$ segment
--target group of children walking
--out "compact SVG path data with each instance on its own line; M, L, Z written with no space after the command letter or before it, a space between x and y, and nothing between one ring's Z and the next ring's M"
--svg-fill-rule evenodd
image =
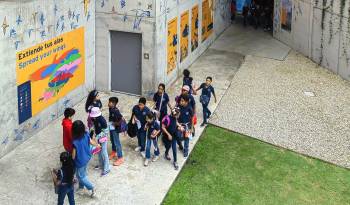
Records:
M87 113L87 122L86 126L81 120L72 121L75 111L73 108L67 108L64 112L64 118L62 122L63 130L63 144L66 151L60 154L60 159L62 166L60 170L54 170L54 181L57 186L58 204L63 204L65 196L68 195L69 203L74 205L74 184L77 179L79 186L77 192L83 192L85 188L90 192L92 198L96 192L94 185L90 182L87 176L87 167L89 162L93 155L98 155L99 163L94 169L101 171L101 177L110 173L110 160L114 160L113 165L118 167L124 163L120 134L126 132L128 127L125 119L117 107L118 102L118 98L114 97L109 98L108 106L109 110L109 115L108 122L102 115L102 105L98 91L95 90L90 92L85 105L85 110ZM146 106L146 98L140 97L138 104L133 107L130 122L137 127L136 133L138 145L135 149L145 159L144 166L148 166L151 161L155 162L159 159L160 153L158 140L161 138L165 147L165 152L164 159L171 161L169 153L172 148L173 165L176 170L179 168L177 161L177 145L183 152L184 158L187 158L189 153L189 141L195 134L194 126L196 123L196 104L193 95L197 94L197 91L202 90L200 97L200 102L203 108L203 122L201 126L207 125L207 119L212 115L208 107L212 95L216 98L214 89L211 85L212 80L211 76L206 78L206 82L202 84L196 90L193 84L193 80L188 70L184 70L183 86L180 95L175 98L175 106L172 106L168 95L165 91L165 84L159 84L158 91L153 95L154 106L152 109ZM107 152L108 134L112 145L112 151L109 157ZM153 144L154 150L154 155L151 160L151 148ZM172 111L168 115L168 108Z

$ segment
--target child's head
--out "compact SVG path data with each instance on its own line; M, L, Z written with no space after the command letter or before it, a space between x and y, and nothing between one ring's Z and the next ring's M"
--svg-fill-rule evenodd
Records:
M188 69L184 69L183 72L184 77L188 77L187 78L190 76L190 71Z
M146 120L148 123L152 123L155 119L155 115L151 112L149 112L146 116Z
M119 101L117 97L110 97L109 99L109 103L108 104L109 108L113 108L117 106L115 105L117 105Z
M79 139L83 137L86 131L86 129L84 124L81 120L77 120L73 122L72 129L72 135L74 139Z
M187 94L182 94L180 97L180 105L185 107L186 106L188 105L189 101L189 95Z
M206 79L206 84L209 85L212 83L212 77L208 76Z
M66 108L64 112L64 115L65 119L72 119L73 115L74 117L75 111L73 108Z
M140 110L143 110L146 104L146 98L142 97L139 99L138 107L139 105Z
M178 107L174 107L176 108L172 109L171 114L173 117L178 118L180 114L180 109Z
M96 90L92 90L89 94L86 101L85 108L86 112L90 111L89 110L89 108L93 102L98 100L100 99L99 92Z
M62 152L60 155L60 161L62 165L62 170L63 170L65 174L67 179L69 179L68 183L72 184L73 183L74 175L74 163L71 154L68 152Z
M165 84L161 83L160 83L158 87L158 93L162 94L163 93L165 92Z
M190 90L190 87L188 85L184 85L182 88L182 94L188 94Z

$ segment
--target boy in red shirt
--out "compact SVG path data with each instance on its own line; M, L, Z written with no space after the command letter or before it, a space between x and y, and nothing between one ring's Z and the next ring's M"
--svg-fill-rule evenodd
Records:
M72 153L73 147L72 142L73 144L72 131L72 117L74 116L75 112L76 111L72 108L66 108L64 112L64 119L62 120L63 134L63 145L66 151L70 153Z

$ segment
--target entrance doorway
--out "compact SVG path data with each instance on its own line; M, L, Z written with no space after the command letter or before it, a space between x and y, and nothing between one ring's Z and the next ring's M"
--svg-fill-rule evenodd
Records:
M142 71L141 67L142 63L142 34L124 32L114 31L110 31L111 35L111 90L114 91L121 92L138 95L141 95L142 89Z

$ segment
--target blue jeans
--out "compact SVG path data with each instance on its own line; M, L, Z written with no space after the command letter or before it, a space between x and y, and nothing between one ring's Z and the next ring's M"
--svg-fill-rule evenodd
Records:
M207 118L212 114L210 110L208 108L208 104L202 104L203 110L203 122L206 123L207 123Z
M87 170L87 165L83 166L85 167L77 168L76 173L76 175L79 181L79 188L84 188L85 186L88 190L92 190L94 188L90 181L89 181L87 177L87 173L86 168Z
M155 156L159 156L159 150L157 137L153 139L149 138L147 139L146 152L146 159L150 159L151 156L150 151L152 143L153 141L154 149L154 154Z
M187 157L189 152L189 138L184 138L184 156Z
M107 148L107 140L106 142L100 143L101 147L101 150L99 154L99 164L102 169L103 167L103 172L105 172L109 171L109 160Z
M110 133L110 135L112 143L112 150L116 152L117 152L117 154L118 158L122 158L123 157L122 148L119 136L119 133L115 130L111 130Z
M171 147L172 148L173 154L174 163L175 162L177 162L177 144L178 140L176 134L177 133L173 133L172 135L173 139L171 140L168 139L168 136L164 135L163 136L163 141L166 149L165 152L166 157L169 153Z
M145 151L146 131L142 128L140 129L139 129L137 133L138 145L139 146L141 147L141 151L140 149L141 152Z
M58 205L62 205L64 204L64 200L67 194L68 196L69 204L71 205L75 205L74 194L74 186L72 185L61 185L60 187L59 185L58 196Z

